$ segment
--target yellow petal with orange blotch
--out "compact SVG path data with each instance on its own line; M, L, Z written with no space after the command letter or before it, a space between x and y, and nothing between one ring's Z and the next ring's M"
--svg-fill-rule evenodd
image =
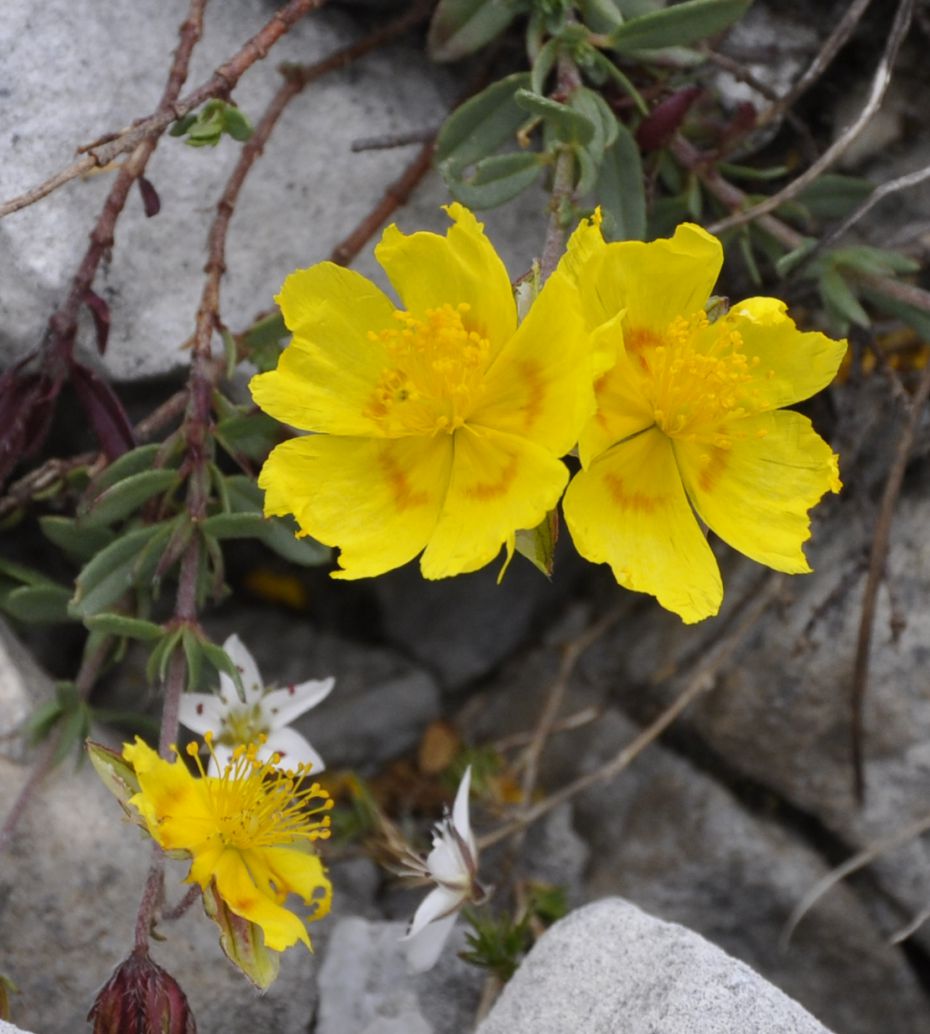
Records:
M264 893L255 883L240 852L229 847L217 861L214 876L217 891L233 913L261 927L266 947L272 950L283 951L300 940L312 951L310 939L303 921Z
M516 306L509 276L505 267L474 215L456 202L445 209L454 222L445 236L423 231L406 236L394 225L388 226L374 252L408 311L419 318L430 309L466 304L469 308L463 315L463 324L468 331L475 331L489 341L491 358L510 339L517 326Z
M566 276L557 272L552 274L514 336L499 354L487 372L481 401L468 420L469 425L480 425L530 439L561 457L575 445L580 430L595 410L591 344L578 303L576 289Z
M307 436L282 443L272 451L259 476L259 486L265 490L265 515L293 514L301 530L324 544L339 547L341 569L332 576L351 579L378 575L408 562L424 548L435 526L446 493L452 461L452 439L447 435L393 439L345 438L322 436Z
M669 439L655 428L611 448L574 477L566 492L563 505L566 522L578 552L592 562L609 564L618 582L626 588L655 596L663 607L678 614L688 624L716 614L722 601L722 584L717 564L685 495Z
M302 429L345 435L381 434L377 424L366 413L388 361L383 343L373 335L395 324L393 304L379 288L357 273L326 262L289 275L277 297L289 329L295 334L293 340L283 352L276 369L253 377L249 385L256 404L275 418Z
M536 527L556 504L568 478L567 468L541 446L522 438L487 428L466 426L455 431L452 474L442 511L420 564L425 578L434 579L475 571L493 560L505 543L511 543L516 530Z
M637 335L661 335L676 317L690 315L704 308L719 275L723 259L722 247L717 239L695 224L686 223L678 226L673 237L649 242L628 241L611 243L596 251L579 276L577 282L590 324L596 326L626 309L625 329Z
M752 364L753 379L748 386L747 407L757 412L791 405L810 397L831 383L847 350L847 341L833 340L818 332L801 332L787 314L785 303L775 298L755 297L736 304L713 328L728 327L739 333L742 343L742 350Z
M726 427L731 443L725 448L715 444L675 441L675 453L686 489L701 518L728 544L761 564L789 573L804 573L811 571L801 546L811 536L808 512L826 492L840 490L837 459L831 448L814 430L808 418L791 411L778 411L745 418Z

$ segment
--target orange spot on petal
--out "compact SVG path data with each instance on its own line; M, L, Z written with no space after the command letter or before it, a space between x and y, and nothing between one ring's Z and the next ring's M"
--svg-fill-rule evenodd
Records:
M538 363L532 360L524 360L519 364L520 372L525 382L526 392L526 400L522 408L524 417L524 425L528 431L539 417L542 410L543 401L545 397L545 386Z
M419 506L428 505L430 498L428 493L422 491L416 492L412 487L408 476L389 452L385 451L377 459L388 483L395 504L399 510L404 510Z
M515 478L518 470L518 458L512 455L509 461L495 481L481 482L467 486L464 490L464 494L479 501L488 501L506 494L507 490Z
M701 489L705 492L710 492L716 487L722 474L728 465L729 461L729 453L722 449L715 449L707 455L706 461L698 476L698 482Z
M609 473L604 476L606 484L615 503L624 511L636 513L653 514L666 500L666 496L662 494L651 495L637 490L629 490L623 480L615 474Z

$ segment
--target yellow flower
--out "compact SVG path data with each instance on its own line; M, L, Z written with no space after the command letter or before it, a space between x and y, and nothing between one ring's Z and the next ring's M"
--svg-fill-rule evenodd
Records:
M280 952L299 941L312 948L305 924L323 917L330 910L331 886L318 856L310 852L310 842L329 836L329 816L316 819L312 816L330 808L332 801L318 784L302 786L305 768L284 774L256 757L257 747L238 748L220 777L194 776L182 761L167 762L139 738L123 747L123 758L132 765L141 790L128 801L139 813L152 837L167 851L190 854L191 866L187 881L207 890L211 884L232 912L261 928L266 947ZM304 920L283 906L290 893L300 896L314 910Z
M695 224L680 225L671 239L605 244L596 223L578 227L561 267L578 284L602 374L595 383L598 410L579 436L581 468L564 495L564 516L579 553L592 561L609 563L620 585L650 594L689 624L717 613L724 595L719 570L697 518L736 549L760 563L791 574L810 571L801 546L810 534L809 509L827 492L841 489L836 456L803 415L779 408L808 398L831 382L845 352L846 342L799 331L777 299L754 297L733 306L717 320L704 311L722 265L720 242Z
M389 226L375 252L403 303L402 310L364 276L326 262L290 275L277 299L293 338L275 370L255 377L250 385L256 403L275 418L316 434L287 441L272 451L260 475L267 516L294 513L302 533L341 548L339 578L374 577L420 555L423 576L434 579L476 570L493 560L505 543L511 550L516 530L535 527L556 504L569 477L560 458L574 446L581 426L595 410L587 338L575 288L564 273L552 275L520 326L507 271L472 213L455 203L446 210L454 222L445 237L424 231L408 236Z

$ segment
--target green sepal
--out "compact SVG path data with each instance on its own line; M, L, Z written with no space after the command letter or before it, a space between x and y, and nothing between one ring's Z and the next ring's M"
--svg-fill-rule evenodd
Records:
M723 30L739 19L749 7L751 0L686 0L681 3L632 18L612 31L609 36L609 46L623 54L684 46L696 42Z
M266 990L276 979L279 969L279 955L265 947L263 934L260 927L232 912L215 888L215 883L211 882L202 894L205 913L218 926L220 933L220 946L227 957L261 991Z
M87 754L95 771L103 783L117 799L127 813L138 819L137 814L129 807L129 799L140 792L140 785L133 768L120 754L98 743L88 740L86 744Z
M530 561L547 579L552 577L554 565L554 555L559 532L559 520L557 511L553 508L536 528L517 531L515 537L515 551Z

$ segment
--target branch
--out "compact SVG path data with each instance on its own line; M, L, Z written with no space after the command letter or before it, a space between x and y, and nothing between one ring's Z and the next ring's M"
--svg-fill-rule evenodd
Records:
M879 108L891 79L891 72L902 42L909 28L913 11L913 0L901 0L886 44L885 51L873 78L872 85L866 102L856 119L848 126L818 160L800 175L775 194L748 209L733 214L708 228L711 233L717 234L757 219L774 211L784 203L793 199L835 163L857 138Z
M179 101L173 102L168 110L158 110L116 135L107 137L78 149L84 156L36 187L0 205L0 219L41 199L68 182L97 168L105 167L122 154L130 152L151 136L160 136L168 126L211 98L229 95L241 77L256 61L265 57L271 47L301 18L310 11L322 7L326 0L291 0L284 8L276 12L261 30L243 45L239 51L216 69L211 77Z

